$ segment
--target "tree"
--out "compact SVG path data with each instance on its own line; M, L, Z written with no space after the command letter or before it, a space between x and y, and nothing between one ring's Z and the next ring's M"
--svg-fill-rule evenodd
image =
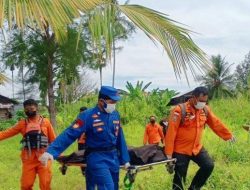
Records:
M233 94L232 90L234 86L234 83L233 74L230 74L230 68L232 65L225 61L225 58L222 58L220 54L216 56L212 56L211 59L212 64L213 62L213 67L203 76L198 77L198 80L201 81L201 84L206 86L209 90L209 97L212 98L219 98L224 97L233 96Z
M245 59L236 67L235 76L236 84L237 84L236 86L237 90L241 91L242 92L246 90L248 90L248 88L250 84L248 82L250 71L250 51L245 57Z
M95 89L96 84L91 81L91 79L89 75L84 71L85 72L82 72L78 80L77 78L72 81L71 84L67 84L67 82L62 80L62 81L59 82L59 86L58 91L57 93L59 98L57 100L64 103L70 103L74 102L78 100L82 97L86 95Z
M120 11L132 22L146 34L153 42L157 42L161 44L169 56L175 72L177 76L180 76L182 70L185 74L188 66L192 72L195 72L193 65L204 70L207 66L207 60L203 51L194 43L190 37L190 31L182 27L174 21L170 19L164 14L146 7L138 5L122 5L114 3L114 1L102 0L86 0L82 1L76 0L63 0L51 1L47 0L37 1L25 1L3 0L0 6L0 15L2 15L0 21L0 27L3 26L4 21L6 21L11 29L13 24L18 26L19 28L23 28L28 25L34 26L40 29L42 33L48 36L48 26L54 33L53 39L54 37L58 40L63 39L67 36L65 28L67 24L72 23L73 18L77 18L80 17L80 12L85 13L91 10L95 10L102 7L104 11L101 15L107 20L101 24L108 26L104 32L105 41L107 42L106 47L107 53L110 57L112 49L112 37L109 23L114 20L113 11ZM100 39L98 30L101 28L95 28L94 40L98 46Z
M119 41L123 40L123 41L128 39L132 34L134 31L135 33L135 27L132 22L128 21L125 16L124 17L121 13L121 11L116 11L115 13L113 22L111 23L112 25L111 27L113 31L112 34L113 36L112 43L113 41L112 46L113 64L112 83L113 88L115 86L115 82L116 64L116 53L118 49L121 49L121 47L116 47L116 43ZM129 3L127 2L129 1L125 2L125 5ZM114 1L115 4L117 4L117 1Z
M144 86L143 81L137 81L136 85L135 86L131 85L133 84L127 81L126 87L127 91L126 93L130 99L134 100L138 99L140 100L144 97L146 92L144 91L153 83L151 82L150 82L145 85Z
M162 117L160 118L165 117L169 115L170 110L167 104L168 104L172 97L173 97L178 94L175 90L169 90L168 88L163 90L160 90L158 87L157 89L153 89L148 97L148 102L154 107L156 107L156 115Z
M101 23L101 27L95 27L92 31L93 41L100 53L101 50L103 38L105 38L106 51L107 58L111 59L112 46L113 42L112 33L113 31L110 24L114 19L114 12L119 11L123 14L140 29L155 43L161 44L169 57L177 77L180 76L183 70L187 80L188 80L186 73L188 67L195 74L194 66L202 70L208 66L208 62L205 54L192 40L190 36L190 31L180 26L180 24L170 19L164 14L146 7L138 5L123 5L117 4L110 0L59 0L53 1L49 0L31 1L2 0L0 6L0 27L8 25L11 30L15 25L19 28L31 27L32 28L40 29L42 38L43 38L52 51L54 47L54 41L60 42L65 41L67 36L67 25L73 22L73 18L79 18L81 14L91 11L99 12L95 18L95 22ZM55 124L55 109L53 95L53 60L54 56L53 51L48 53L47 61L44 66L48 68L48 77L49 85L48 89L49 105L49 110L52 123ZM105 22L100 22L101 19Z
M64 80L68 84L69 84L80 76L78 72L79 66L84 63L85 42L81 37L78 42L78 47L76 51L77 41L78 35L77 26L73 25L68 27L68 35L67 40L60 44L57 43L55 39L55 34L48 29L47 33L44 35L38 30L36 30L30 27L26 29L25 35L22 35L22 33L17 34L13 36L13 40L17 41L17 43L9 43L5 50L5 61L13 60L13 56L17 58L21 58L24 51L26 56L22 65L28 68L25 74L25 84L38 84L39 91L44 104L45 104L48 96L48 107L52 124L56 126L55 114L56 114L55 100L56 96L55 91L55 86L57 86L60 81ZM16 40L21 38L22 40Z
M18 75L21 79L22 87L22 97L24 101L26 98L25 80L24 73L24 68L28 58L27 55L27 47L24 41L23 37L23 33L15 30L10 34L11 37L9 42L5 44L5 49L4 49L2 57L4 62L5 62L6 67L9 68L12 72L12 84L13 82L14 84L14 79L13 72L16 66L17 69L18 67ZM12 87L13 89L11 90L14 91L14 88L14 87ZM11 85L13 86L15 85L13 84ZM13 97L14 96L14 92L13 93Z

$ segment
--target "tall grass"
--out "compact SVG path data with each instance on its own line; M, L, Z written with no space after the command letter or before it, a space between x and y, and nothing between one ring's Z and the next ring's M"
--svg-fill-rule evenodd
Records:
M215 135L208 126L203 137L203 142L205 147L215 161L215 168L212 175L203 189L206 190L250 190L250 143L247 138L248 136L247 132L242 129L242 124L250 122L250 102L245 97L240 97L235 99L215 100L209 103L213 111L227 126L233 132L237 139L237 141L234 145L224 141ZM124 99L118 106L122 119L124 123L123 127L128 145L135 146L141 146L142 144L144 129L146 122L146 118L151 115L157 113L155 107L144 100L135 102ZM0 190L14 190L19 189L19 180L21 173L21 162L19 158L20 151L19 141L22 137L18 136L8 140L0 142ZM167 173L164 165L155 167L153 170L138 173L134 186L134 190L170 190L172 185L172 176ZM78 190L85 189L84 180L79 168L75 167L70 167L66 176L61 175L58 169L60 165L55 162L53 166L53 173L52 190ZM59 126L56 130L58 134L74 120L81 106L86 106L90 107L96 105L96 97L89 97L74 104L63 106L57 116ZM198 168L196 165L191 162L188 174L186 188L190 183ZM70 153L76 149L76 144L73 144L64 154ZM124 189L122 181L125 173L122 171L120 177L120 188ZM38 189L38 184L36 183L35 189Z

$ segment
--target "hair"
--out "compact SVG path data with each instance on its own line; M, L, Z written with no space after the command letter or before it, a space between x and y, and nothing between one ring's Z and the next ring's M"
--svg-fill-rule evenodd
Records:
M193 90L192 95L196 97L199 97L200 95L204 96L208 95L208 89L206 87L200 86L202 87L198 87Z
M99 93L98 98L98 100L102 99L107 100L111 99L109 96Z
M27 99L29 100L25 100L23 103L23 107L30 106L28 105L33 105L37 107L38 107L38 103L33 99Z
M151 119L153 116L156 120L156 116L152 115L148 118Z
M87 108L87 107L84 106L80 108L80 112L82 112L88 109Z

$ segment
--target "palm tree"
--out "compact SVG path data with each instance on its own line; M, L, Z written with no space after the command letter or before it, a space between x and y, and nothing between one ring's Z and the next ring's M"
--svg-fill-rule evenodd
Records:
M107 27L105 31L104 31L107 44L106 44L108 55L111 56L113 42L109 23L115 18L111 15L116 15L112 12L120 11L150 38L153 42L157 42L161 44L169 56L175 72L177 76L180 76L182 70L186 77L186 71L188 66L193 73L194 71L194 65L202 70L207 67L208 62L204 53L192 40L190 36L191 31L180 26L180 24L168 18L167 15L143 6L137 5L121 5L113 2L113 0L58 0L52 1L48 0L32 1L2 0L0 6L0 27L2 27L5 19L11 29L13 25L16 25L20 28L27 26L37 27L45 33L48 33L48 28L50 25L50 30L54 31L56 40L61 40L67 37L66 33L65 26L73 21L73 18L78 18L81 14L101 8L104 11L99 14L107 20L101 23ZM95 29L94 41L99 41L100 39L98 28ZM96 17L102 20L104 18Z
M234 81L233 74L230 74L230 68L232 65L225 61L225 58L222 58L221 54L216 56L212 56L211 59L212 64L213 62L213 67L203 76L198 77L198 80L201 81L201 84L206 86L209 90L209 97L212 98L218 98L230 96L233 96L232 89L234 85Z
M146 92L145 92L148 87L153 83L151 82L150 82L144 85L143 82L144 81L137 81L136 85L135 86L131 85L133 84L127 81L126 87L127 91L126 93L130 99L134 100L137 99L142 99L144 96Z
M16 25L19 29L27 27L40 29L45 37L48 43L55 40L62 42L67 36L67 25L73 22L73 18L79 18L82 13L86 13L92 11L97 12L97 16L93 17L93 21L99 23L92 30L93 41L99 48L102 45L103 37L105 38L107 55L109 59L111 58L113 41L112 34L112 25L110 25L114 19L115 12L120 12L126 16L131 22L140 29L155 43L161 44L169 57L177 77L180 77L181 73L183 72L188 80L186 73L188 67L194 74L194 66L202 70L208 66L208 62L205 54L192 40L190 36L191 31L180 26L180 24L168 18L167 15L143 6L137 5L122 5L113 3L113 0L50 0L28 1L4 0L0 0L0 27L6 26L8 23L9 29ZM49 98L49 104L51 119L55 122L55 104L52 98ZM50 58L47 63L50 71L52 70L52 61ZM48 90L49 97L53 97L53 87L51 86L49 92ZM48 79L51 83L53 73L50 72Z

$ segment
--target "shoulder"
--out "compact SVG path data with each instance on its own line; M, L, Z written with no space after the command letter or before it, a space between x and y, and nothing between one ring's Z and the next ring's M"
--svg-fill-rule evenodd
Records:
M171 109L172 114L180 114L182 109L181 106L181 104L179 104L177 105Z
M111 113L114 114L116 116L120 117L120 115L118 111L116 110Z
M92 108L88 109L80 113L78 116L79 119L84 120L88 118L93 116L95 113L95 108Z
M14 125L17 126L22 126L26 124L26 119L21 119Z
M52 125L49 119L44 117L42 117L43 121L43 122L46 126L50 125L48 126Z

